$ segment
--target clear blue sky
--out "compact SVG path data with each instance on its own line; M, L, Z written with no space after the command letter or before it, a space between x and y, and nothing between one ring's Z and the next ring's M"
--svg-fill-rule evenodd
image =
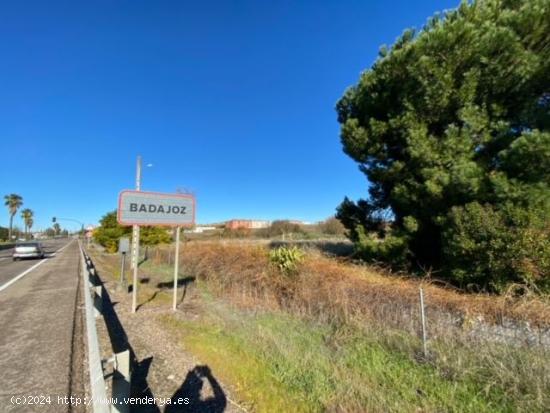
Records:
M96 223L105 212L115 209L119 190L134 187L136 154L142 154L145 164L154 164L143 171L143 189L170 193L182 187L195 193L197 200L197 217L199 224L236 218L321 220L333 214L345 195L355 198L365 196L368 184L354 162L342 153L334 106L341 95L375 60L380 44L390 44L408 27L420 28L434 12L457 6L458 0L418 1L229 1L209 2L132 0L122 1L5 1L0 4L0 134L1 146L0 195L16 192L24 197L25 206L35 210L35 228L46 228L53 216L74 218L87 223ZM0 225L7 226L8 214L5 206L0 214Z

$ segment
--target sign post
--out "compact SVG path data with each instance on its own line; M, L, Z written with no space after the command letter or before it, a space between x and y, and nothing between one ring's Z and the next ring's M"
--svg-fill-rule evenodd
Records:
M141 225L177 227L176 238L176 251L174 277L174 300L173 307L175 310L177 291L177 273L179 261L179 235L181 227L193 226L195 222L195 199L192 195L184 194L172 194L127 190L120 192L117 216L117 221L122 225L130 225L137 227L139 236L139 226ZM136 312L137 300L137 280L138 276L137 269L137 259L133 269L132 308L132 312ZM139 239L134 245L139 244Z
M126 252L123 252L122 255L121 261L120 282L119 284L121 289L123 289L125 287L126 283L124 272L125 272L125 262Z
M121 268L120 275L119 288L123 289L126 285L126 281L124 273L125 271L125 259L126 255L130 250L130 242L129 238L125 237L120 239L119 240L119 245L118 250L121 255Z
M177 308L177 297L178 281L179 259L180 234L180 228L179 225L176 229L176 242L175 251L174 270L174 274L173 297L173 306L172 308L174 312Z

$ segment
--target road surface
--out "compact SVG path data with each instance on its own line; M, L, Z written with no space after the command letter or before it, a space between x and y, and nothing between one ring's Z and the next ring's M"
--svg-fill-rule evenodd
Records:
M63 404L64 397L71 395L74 385L71 380L71 373L74 369L76 351L73 342L78 317L75 317L79 272L79 253L77 241L64 239L43 242L47 256L42 260L25 260L14 262L11 258L11 250L0 251L0 412L63 412L70 411L70 406Z

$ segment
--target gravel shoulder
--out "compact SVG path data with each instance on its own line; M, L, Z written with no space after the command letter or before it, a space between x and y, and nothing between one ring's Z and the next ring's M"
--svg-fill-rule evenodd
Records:
M192 286L186 290L182 301L183 288L179 295L180 302L176 314L171 309L171 290L154 288L155 280L148 274L140 272L140 280L137 313L131 314L131 293L118 287L118 257L103 254L93 250L88 251L105 288L104 299L104 312L105 322L98 322L98 328L103 356L129 349L133 365L131 391L131 397L152 398L156 403L135 404L130 407L131 412L148 413L167 412L247 412L234 399L231 386L216 379L216 373L185 349L178 337L167 330L162 320L169 316L180 318L197 317L201 310L200 298ZM179 399L187 399L187 404L173 405Z

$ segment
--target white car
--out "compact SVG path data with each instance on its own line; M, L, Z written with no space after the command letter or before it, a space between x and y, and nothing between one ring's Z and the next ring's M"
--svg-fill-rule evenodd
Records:
M41 243L37 242L22 242L16 244L12 257L14 261L24 258L45 258L45 253Z

